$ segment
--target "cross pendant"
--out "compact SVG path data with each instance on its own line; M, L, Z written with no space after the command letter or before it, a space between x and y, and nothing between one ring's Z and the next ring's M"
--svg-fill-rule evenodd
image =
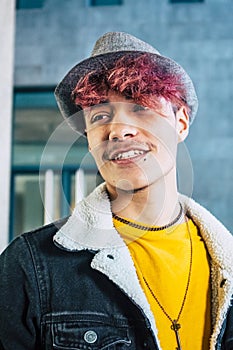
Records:
M176 321L178 320L173 320L171 327L171 328L175 333L177 344L176 350L182 350L181 345L179 334L179 330L181 327L181 325Z

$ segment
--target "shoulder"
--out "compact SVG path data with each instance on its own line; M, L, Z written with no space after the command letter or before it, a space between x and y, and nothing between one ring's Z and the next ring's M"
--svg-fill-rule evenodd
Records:
M211 258L216 264L216 266L220 266L231 278L233 280L233 236L229 230L211 213L205 208L192 199L188 197L181 195L180 199L185 211L189 217L193 220L194 224L198 227L200 233L204 241Z
M35 229L24 233L20 236L23 238L27 241L32 242L30 241L35 241L39 242L45 240L50 239L55 235L58 230L60 230L63 225L65 225L69 217L65 217L65 218L57 220L57 221L51 223Z
M50 247L53 243L53 237L56 233L67 221L69 217L67 217L51 223L27 232L23 233L12 240L2 253L0 256L0 261L5 258L11 257L14 262L16 256L18 260L21 256L25 258L33 250L38 248L35 247L44 246Z
M222 232L231 239L232 238L232 234L230 232L218 218L206 208L197 202L193 199L184 195L180 195L179 197L184 209L184 210L187 214L195 223L199 228L209 231L216 232Z

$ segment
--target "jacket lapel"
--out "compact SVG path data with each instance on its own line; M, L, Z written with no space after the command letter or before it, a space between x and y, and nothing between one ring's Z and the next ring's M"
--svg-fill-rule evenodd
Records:
M230 232L207 210L191 199L181 195L181 200L188 214L196 224L204 240L211 259L212 304L212 314L213 332L211 338L210 349L214 350L216 345L218 336L220 332L227 313L228 309L231 304L231 300L233 293L233 238Z
M140 285L133 262L127 247L118 233L113 226L110 202L106 191L105 184L101 184L96 190L85 199L78 204L73 213L65 225L60 228L54 237L54 242L64 249L75 251L87 249L96 251L96 254L92 261L92 267L106 275L111 280L121 288L144 313L147 317L157 339L157 333L154 318L149 305ZM184 209L198 227L203 238L211 258L212 278L212 305L214 329L211 340L211 350L215 350L215 344L227 311L230 304L231 296L233 293L233 238L229 231L208 211L193 200L181 194L180 199Z
M158 345L157 331L155 325L154 317L138 279L135 268L128 249L123 240L113 226L111 208L104 184L102 184L90 195L84 200L77 205L73 213L65 225L58 230L54 237L54 243L64 249L73 251L88 250L97 251L91 263L92 268L97 270L104 274L118 286L142 311L146 315L154 334Z

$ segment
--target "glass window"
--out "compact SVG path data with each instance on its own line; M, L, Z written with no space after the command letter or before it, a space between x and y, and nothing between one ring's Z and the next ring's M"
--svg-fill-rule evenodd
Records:
M28 174L18 174L14 176L14 210L13 208L14 216L14 227L13 225L14 236L23 232L30 230L43 224L43 202L40 195L38 183L38 175Z
M17 11L19 9L27 9L42 8L44 3L44 0L16 0L16 7Z
M93 158L89 155L86 139L73 131L63 119L58 109L54 96L54 87L42 89L16 89L14 96L14 115L13 138L12 171L11 206L11 216L10 239L19 234L70 214L77 200L90 192L96 185L97 170ZM84 173L84 179L81 184L82 187L77 195L77 184L76 173L81 166Z
M123 4L123 0L89 0L90 7L91 6L108 6L121 5Z
M200 3L205 1L203 0L169 0L171 4L172 3Z

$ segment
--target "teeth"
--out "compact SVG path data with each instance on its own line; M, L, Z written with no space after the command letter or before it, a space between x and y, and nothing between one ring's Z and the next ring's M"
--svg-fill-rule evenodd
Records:
M138 150L130 150L130 151L117 154L114 158L114 160L126 159L134 157L138 155L140 155L144 153L144 151Z

